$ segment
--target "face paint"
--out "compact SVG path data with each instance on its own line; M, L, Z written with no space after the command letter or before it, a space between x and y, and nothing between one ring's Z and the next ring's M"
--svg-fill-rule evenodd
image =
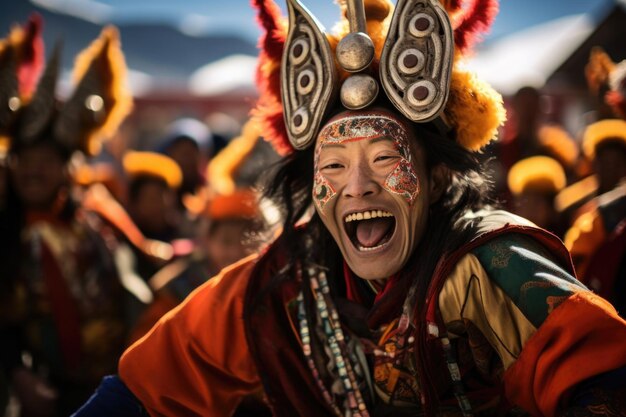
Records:
M419 185L418 178L413 166L406 130L397 121L382 115L365 115L363 116L342 118L328 125L319 134L319 145L315 152L314 200L320 210L336 195L336 191L329 182L321 173L319 169L319 156L322 148L330 144L341 144L365 139L370 140L383 137L390 138L401 157L397 164L386 179L382 187L391 193L400 195L411 205L419 192Z
M322 146L318 146L315 152L314 167L314 172L313 199L319 210L323 212L324 207L336 194L334 187L330 183L319 171L318 167L319 163L319 156Z
M317 211L327 229L333 237L350 269L358 276L365 279L385 279L398 271L405 265L421 239L428 217L429 195L428 178L424 164L425 153L401 120L391 112L382 109L378 111L346 112L324 126L318 136L314 156L314 182L313 197Z

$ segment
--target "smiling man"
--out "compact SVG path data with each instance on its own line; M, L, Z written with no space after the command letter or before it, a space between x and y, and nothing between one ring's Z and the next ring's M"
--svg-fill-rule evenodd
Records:
M387 278L403 267L422 236L427 218L425 213L433 196L430 188L444 179L437 178L424 190L420 185L428 184L425 169L423 151L415 146L409 147L410 131L398 117L385 110L359 112L344 112L330 121L319 134L315 149L313 200L322 220L338 245L347 264L356 275L364 279L373 280ZM442 169L436 172L441 177Z
M398 1L395 7L383 0L348 1L343 5L345 18L340 35L325 35L299 1L288 0L290 31L286 32L275 3L258 0L259 19L267 30L259 63L261 96L255 114L268 140L287 156L265 191L284 211L283 233L263 252L224 270L173 310L121 357L119 377L110 377L78 415L135 415L142 409L153 415L230 415L244 396L262 391L275 416L517 415L527 413L542 416L624 413L626 324L609 304L586 289L575 278L569 255L557 238L525 220L488 206L488 186L476 153L493 138L504 116L499 95L453 63L467 52L477 29L489 22L498 6L494 1L465 2L428 0Z

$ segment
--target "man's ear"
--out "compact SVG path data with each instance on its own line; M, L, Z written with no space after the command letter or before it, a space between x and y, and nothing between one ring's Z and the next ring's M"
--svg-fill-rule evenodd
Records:
M450 180L450 171L448 167L443 164L438 164L432 168L430 175L429 187L430 197L430 204L433 204L439 200L448 187Z

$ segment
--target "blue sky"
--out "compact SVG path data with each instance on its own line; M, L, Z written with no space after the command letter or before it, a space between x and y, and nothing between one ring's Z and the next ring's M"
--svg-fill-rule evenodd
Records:
M258 30L254 22L254 15L248 0L96 0L113 22L136 21L167 21L175 25L183 21L187 22L186 27L201 33L205 31L216 32L232 32L239 33L249 38L257 38ZM611 4L613 0L501 0L500 13L492 30L490 38L496 37L563 16L588 12L598 13ZM331 27L337 19L339 9L332 0L304 0L305 4L326 27ZM94 0L30 0L40 4L52 4L62 8L70 8L74 5ZM284 1L278 0L278 4L284 9ZM88 9L94 10L93 6Z

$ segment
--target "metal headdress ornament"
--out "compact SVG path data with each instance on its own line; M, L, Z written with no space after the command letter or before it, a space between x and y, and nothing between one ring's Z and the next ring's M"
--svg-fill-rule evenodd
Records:
M73 73L75 85L74 92L64 104L57 100L55 92L59 72L60 46L56 46L47 64L43 75L39 78L43 65L43 43L41 39L41 17L33 16L25 28L15 27L7 39L0 42L0 135L9 138L11 150L46 140L53 140L70 152L79 150L91 156L98 152L102 140L112 135L132 108L132 98L125 85L126 69L124 58L120 48L119 35L115 27L106 27L97 39L77 57Z
M393 5L385 0L343 0L342 5L347 23L343 22L344 32L336 35L326 34L321 26L298 0L287 0L288 25L284 24L277 6L269 0L253 0L259 11L259 20L266 31L260 42L261 51L257 76L261 96L253 114L266 132L266 136L280 153L304 149L312 144L328 112L334 108L338 96L342 107L353 110L366 108L375 101L381 89L395 108L411 121L418 123L435 121L454 130L458 142L470 150L478 150L491 140L504 119L501 97L487 85L454 64L468 51L478 36L489 28L497 11L497 0L467 0L467 5L461 0L399 0L391 17Z

